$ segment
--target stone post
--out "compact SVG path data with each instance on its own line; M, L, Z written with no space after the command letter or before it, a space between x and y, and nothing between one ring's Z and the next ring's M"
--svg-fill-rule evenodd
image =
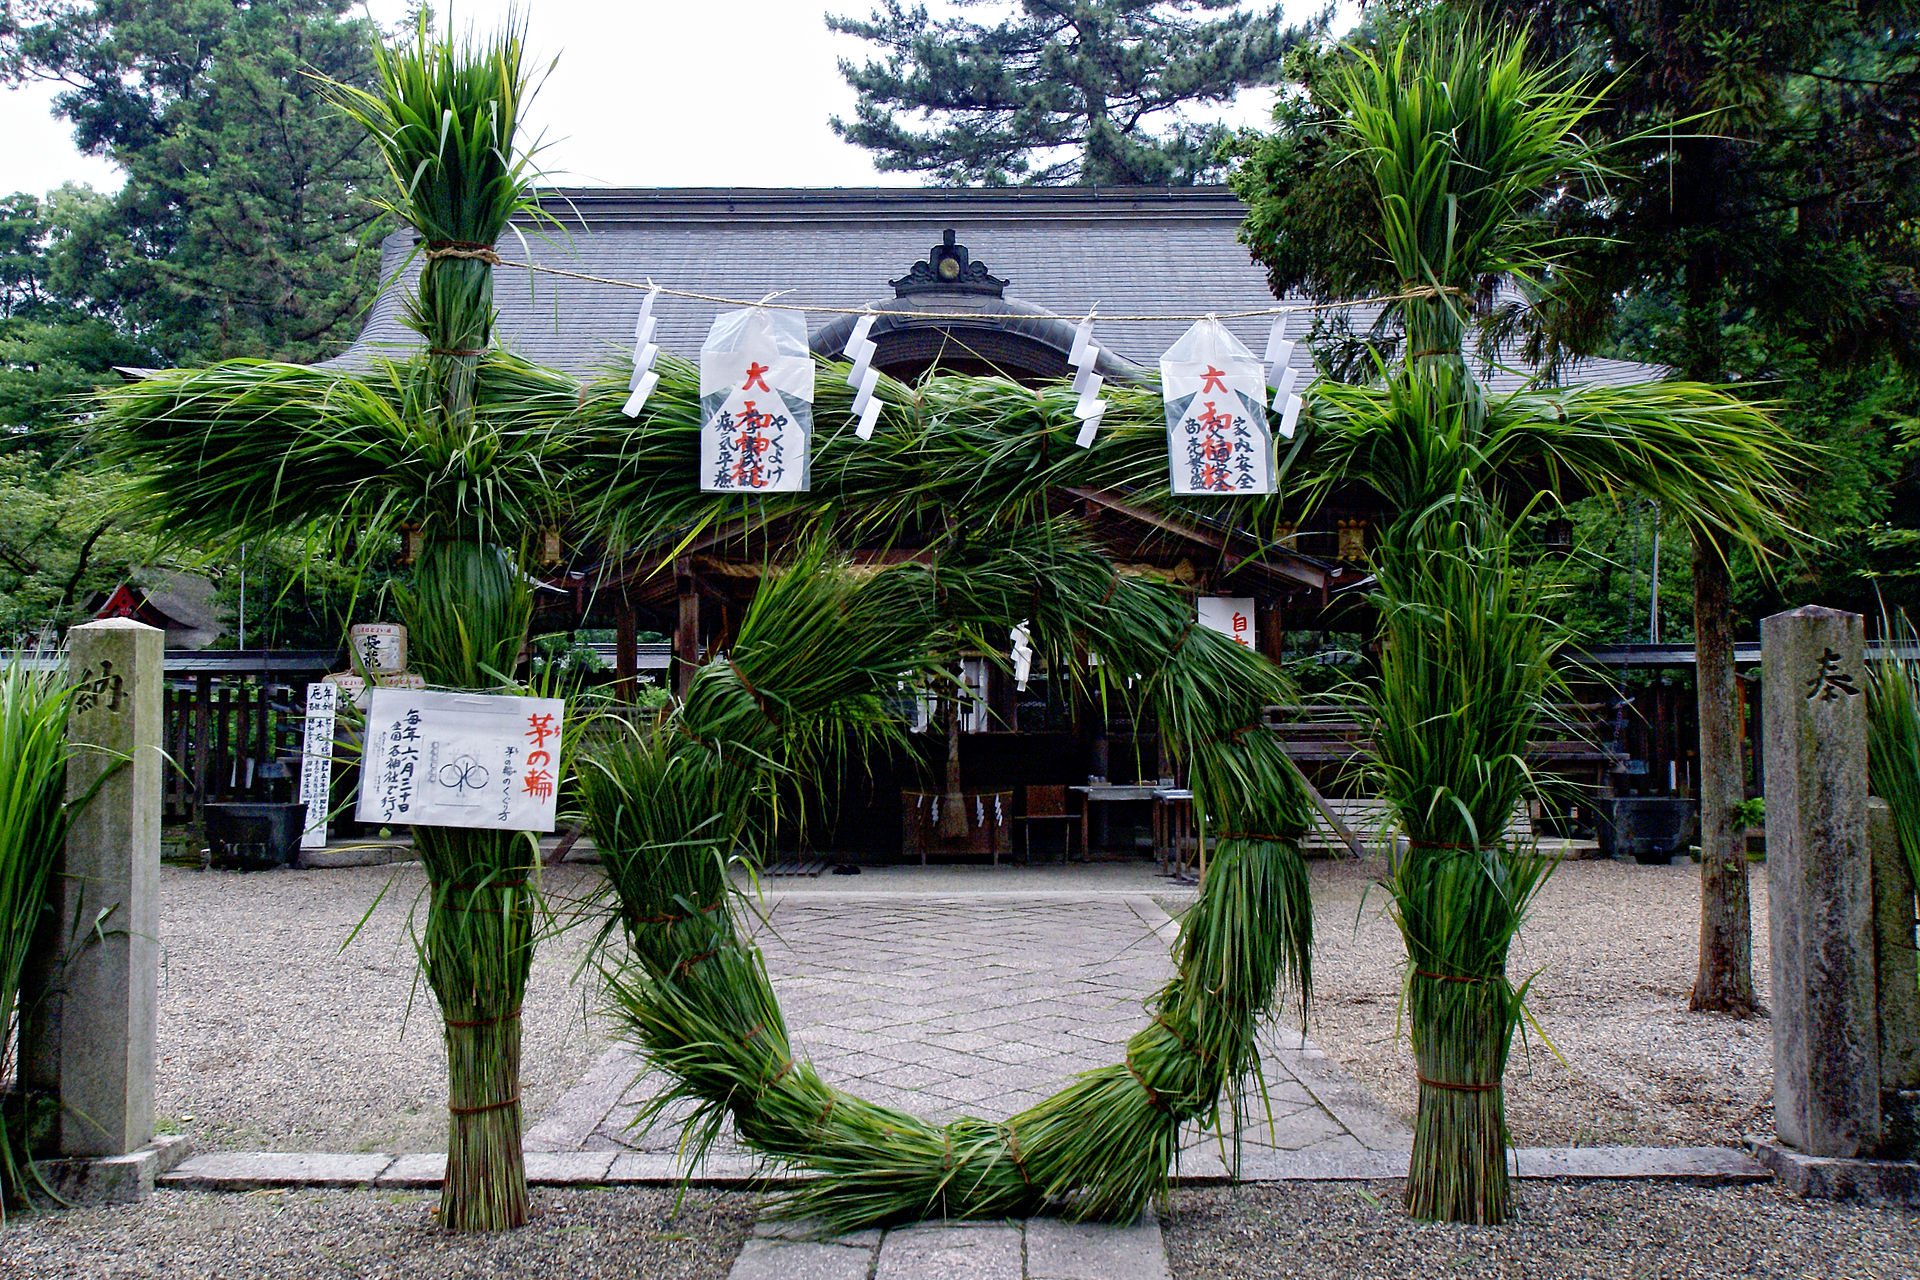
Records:
M1871 1155L1879 1144L1881 1124L1871 861L1867 844L1866 713L1863 618L1856 614L1809 606L1766 618L1762 623L1764 701L1776 1130L1781 1140L1809 1156L1853 1158Z
M53 884L53 928L35 958L32 1015L20 1042L22 1084L55 1094L60 1102L56 1154L77 1157L114 1157L137 1151L153 1141L153 1093L158 972L157 905L160 853L163 632L123 618L77 626L68 633L69 671L76 687L69 724L68 797L74 800L98 785L91 802L75 814Z

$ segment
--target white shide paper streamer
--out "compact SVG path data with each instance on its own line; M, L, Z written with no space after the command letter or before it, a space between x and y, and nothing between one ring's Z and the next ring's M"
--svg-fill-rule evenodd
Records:
M883 404L875 396L879 373L870 368L870 362L878 347L869 335L877 316L871 313L858 318L843 351L852 362L846 381L856 392L852 410L858 419L855 435L862 440L871 440Z
M651 368L660 350L653 340L657 322L652 310L660 292L656 286L648 292L642 303L635 331L635 348L632 373L630 379L630 395L622 407L622 413L629 417L637 417L645 403L659 382L659 374Z
M1283 411L1278 433L1285 439L1292 440L1304 401L1294 391L1299 371L1290 365L1290 358L1296 344L1284 336L1287 319L1284 315L1276 318L1271 328L1263 360L1269 367L1267 383L1276 389L1270 406L1277 411Z
M1103 378L1096 370L1100 348L1092 343L1094 316L1090 313L1077 327L1068 362L1075 370L1073 388L1078 397L1073 413L1083 421L1075 443L1082 448L1091 448L1108 403L1098 397Z

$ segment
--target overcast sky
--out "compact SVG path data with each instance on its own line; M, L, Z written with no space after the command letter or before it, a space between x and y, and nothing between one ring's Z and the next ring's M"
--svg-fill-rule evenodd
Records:
M853 94L837 70L838 57L861 58L870 45L826 31L824 11L865 13L866 0L531 0L528 39L541 65L560 57L533 107L530 132L550 141L541 165L555 181L572 185L687 186L851 186L913 184L915 176L877 173L867 153L838 140L827 124L831 114L852 114ZM70 179L109 189L119 184L115 167L74 149L69 125L49 114L55 86L36 85L0 93L0 136L7 139L0 165L0 191L47 191ZM490 27L506 13L510 0L465 0L454 8L455 27ZM1228 118L1235 123L1264 123L1273 94L1247 93ZM389 26L404 14L404 0L370 0L373 16ZM1319 9L1318 0L1289 0L1289 12L1299 19Z

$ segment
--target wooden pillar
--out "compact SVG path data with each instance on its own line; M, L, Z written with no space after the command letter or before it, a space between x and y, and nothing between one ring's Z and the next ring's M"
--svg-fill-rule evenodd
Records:
M1284 646L1284 619L1283 606L1277 600L1258 607L1257 642L1259 652L1271 662L1277 665L1282 662Z
M634 605L624 592L620 598L616 620L616 691L619 702L631 704L636 696L637 662L637 628Z
M673 683L675 696L684 698L700 662L700 603L690 558L682 557L675 562L675 578L678 601L678 612L673 651Z

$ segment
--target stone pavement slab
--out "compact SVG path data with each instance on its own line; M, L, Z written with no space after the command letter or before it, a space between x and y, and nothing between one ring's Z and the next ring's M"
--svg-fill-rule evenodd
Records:
M747 1241L729 1273L729 1280L867 1280L872 1270L875 1250L872 1246L849 1246L836 1243L755 1238Z
M888 1231L882 1240L872 1280L1023 1280L1022 1231L1019 1225L976 1223L921 1223Z
M1026 1280L1169 1280L1170 1275L1164 1243L1157 1219L1150 1212L1137 1223L1123 1227L1063 1222L1051 1219L1030 1219L1025 1225Z
M1035 1105L1076 1075L1121 1060L1126 1040L1145 1022L1144 1003L1173 973L1167 945L1177 930L1163 908L1136 889L1144 878L1131 870L1104 890L949 895L781 889L767 895L757 933L797 1047L831 1083L876 1104L907 1110L940 1124L967 1114L999 1118ZM1240 1134L1248 1148L1356 1152L1409 1147L1412 1135L1297 1032L1274 1028L1262 1060L1272 1118L1257 1096ZM684 1111L668 1112L643 1133L630 1128L643 1104L662 1084L627 1047L615 1047L528 1132L529 1149L675 1152ZM1182 1136L1183 1167L1216 1168L1217 1138L1194 1127ZM708 1163L749 1159L723 1135Z

